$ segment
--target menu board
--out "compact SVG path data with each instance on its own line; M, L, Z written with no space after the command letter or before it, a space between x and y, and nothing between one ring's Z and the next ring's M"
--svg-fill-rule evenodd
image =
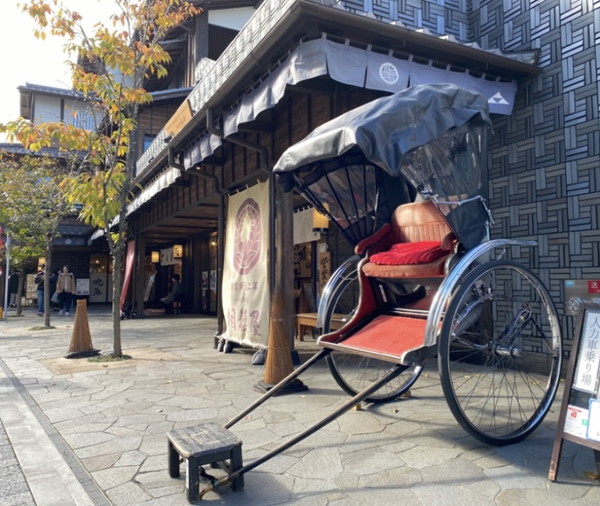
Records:
M79 296L89 296L90 294L90 279L86 278L78 278L76 281L76 295Z

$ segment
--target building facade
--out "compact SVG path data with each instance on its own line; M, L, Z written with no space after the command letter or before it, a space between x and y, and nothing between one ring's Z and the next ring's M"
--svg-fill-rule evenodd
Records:
M223 9L244 9L246 24L229 33L231 41L211 53L207 32L193 44L197 50L191 91L160 130L155 132L138 162L136 181L141 190L130 206L130 229L137 245L138 278L134 286L136 301L144 291L145 277L138 268L152 252L182 246L181 267L190 310L214 312L219 308L218 277L222 262L225 208L229 195L258 182L271 181L269 170L284 150L324 122L352 108L394 90L368 86L368 71L350 66L362 58L393 58L397 69L401 60L441 71L455 80L460 72L480 81L517 85L510 114L495 113L488 158L490 204L495 218L494 236L537 240L538 248L510 251L529 263L547 285L562 314L565 336L570 337L573 300L593 297L600 276L598 220L599 132L598 110L600 55L600 4L596 1L402 1L267 0L260 2L214 2L195 22L197 27L209 27L214 4ZM350 250L334 232L328 238L332 270ZM301 68L304 74L281 77L284 70ZM327 55L305 48L310 44L327 47ZM411 73L410 83L421 79ZM325 59L325 69L317 69Z
M52 251L52 265L47 266L55 273L67 264L78 281L78 296L93 302L106 303L110 301L109 289L111 264L106 243L101 241L93 245L88 242L95 229L80 222L75 209L71 214L64 217L58 227L58 236L53 240ZM27 83L18 88L20 99L20 116L34 123L49 122L60 122L88 130L97 128L98 121L88 103L79 92L69 89ZM32 280L37 269L37 264L45 262L45 258L35 262L32 258L32 264L27 267L29 284L23 295L29 300L37 297ZM17 157L29 154L20 144L0 144L0 150ZM55 148L43 148L38 154L54 158L59 165L63 156Z

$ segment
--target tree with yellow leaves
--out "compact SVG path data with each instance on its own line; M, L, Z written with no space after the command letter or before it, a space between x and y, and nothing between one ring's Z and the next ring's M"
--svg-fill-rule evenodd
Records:
M47 264L51 263L51 244L58 234L58 228L61 221L73 208L66 201L60 186L63 179L68 174L69 166L68 160L49 155L42 152L35 156L0 152L0 223L5 231L10 234L12 246L11 251L11 272L18 271L19 283L17 290L17 316L21 315L21 298L26 267L32 268L31 262L33 258L45 257ZM46 289L44 302L45 314L45 327L50 327L49 299L51 294ZM46 270L45 286L49 286L49 269ZM7 252L0 249L0 258Z
M82 204L80 216L85 222L105 231L113 261L113 291L112 296L114 340L113 354L117 357L122 356L119 299L122 286L125 245L127 237L127 206L134 175L137 149L135 132L140 107L151 102L151 95L143 88L149 78L166 76L170 57L161 44L170 31L199 13L198 7L184 0L113 0L117 11L110 16L109 27L97 22L91 29L85 26L82 16L59 0L30 0L20 7L37 22L35 34L39 39L51 35L63 38L65 52L75 60L70 63L74 89L82 93L96 122L96 130L86 130L67 123L47 123L33 124L21 119L0 128L26 147L34 151L51 146L63 151L85 153L80 162L83 170L62 182L68 201Z

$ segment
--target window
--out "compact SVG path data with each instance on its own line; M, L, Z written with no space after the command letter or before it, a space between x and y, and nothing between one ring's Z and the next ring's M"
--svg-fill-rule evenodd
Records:
M144 133L143 140L143 151L146 151L150 146L154 140L156 136L155 135L145 134Z

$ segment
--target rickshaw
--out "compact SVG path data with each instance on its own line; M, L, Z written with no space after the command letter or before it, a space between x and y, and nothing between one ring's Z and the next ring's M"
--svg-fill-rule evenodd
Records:
M273 169L285 191L296 191L331 220L354 247L355 254L340 265L325 286L318 307L318 324L325 332L316 340L321 349L257 401L225 425L229 428L272 395L276 395L309 367L324 357L337 384L353 397L332 414L259 459L229 474L227 483L303 439L362 401L383 402L398 399L414 385L428 360L436 358L444 396L454 417L467 433L489 445L507 445L523 440L539 426L549 409L558 389L562 358L562 344L558 314L549 292L535 274L517 259L526 258L535 241L491 238L493 220L487 197L487 136L491 126L486 97L450 84L416 85L401 92L374 100L320 126L283 154ZM344 325L331 331L333 316Z

